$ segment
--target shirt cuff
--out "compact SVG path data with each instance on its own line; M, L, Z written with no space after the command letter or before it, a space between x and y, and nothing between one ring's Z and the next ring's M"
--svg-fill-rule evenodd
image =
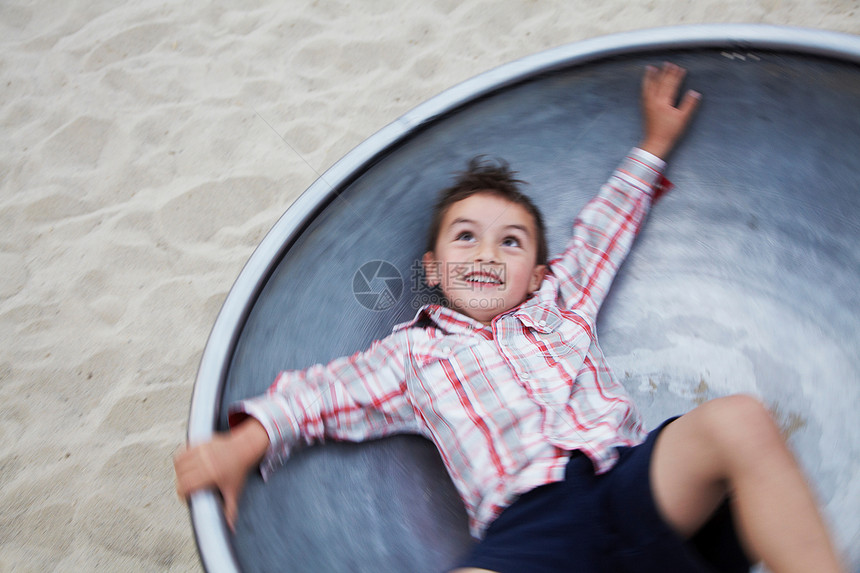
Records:
M633 169L637 177L641 180L649 183L651 197L655 201L668 192L673 186L672 182L667 179L663 174L667 164L664 160L644 150L634 147L628 156L629 160L638 167Z
M665 170L666 162L660 158L640 148L634 147L631 151L630 156L645 163L656 171L661 173Z

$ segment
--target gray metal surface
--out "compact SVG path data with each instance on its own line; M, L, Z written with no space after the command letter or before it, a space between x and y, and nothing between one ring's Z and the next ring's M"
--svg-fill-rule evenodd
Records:
M694 125L671 162L669 175L677 187L656 206L601 313L598 332L610 363L636 398L650 426L709 398L739 391L756 393L772 406L816 488L840 544L860 572L860 431L853 411L860 397L860 72L860 41L856 38L818 32L737 26L674 29L593 41L500 68L424 104L352 152L303 195L267 237L237 281L214 328L197 378L188 435L195 442L224 427L224 404L265 390L279 370L304 367L361 349L413 314L425 295L412 268L420 258L429 209L435 194L471 156L481 153L505 157L530 185L528 190L545 213L553 252L562 248L574 216L639 136L638 85L643 65L669 59L690 69L690 84L706 96ZM403 436L367 444L333 444L303 450L267 484L250 479L235 538L226 534L212 494L195 495L191 510L202 558L209 571L440 571L470 544L462 508L432 446L418 437ZM382 311L367 310L353 295L353 276L363 262L386 260L399 269L404 287L397 305Z

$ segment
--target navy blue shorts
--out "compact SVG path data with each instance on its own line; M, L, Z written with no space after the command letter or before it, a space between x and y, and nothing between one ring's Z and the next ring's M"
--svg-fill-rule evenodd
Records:
M649 434L645 442L635 447L620 449L620 459L610 472L595 476L591 461L581 452L574 452L567 467L564 481L541 486L521 496L490 525L483 540L474 546L470 555L458 566L482 568L501 573L553 573L557 572L616 573L672 572L676 573L733 572L748 572L750 567L735 532L728 504L724 504L704 527L690 540L685 540L671 529L660 516L652 496L649 475L650 458L657 435L671 420Z

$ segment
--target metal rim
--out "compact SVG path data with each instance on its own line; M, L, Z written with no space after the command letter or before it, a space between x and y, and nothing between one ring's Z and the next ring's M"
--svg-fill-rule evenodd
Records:
M649 51L716 48L745 50L752 49L794 52L837 59L860 64L860 36L810 29L747 24L731 25L700 25L665 27L605 36L554 48L498 67L455 86L417 106L360 144L319 177L289 208L269 232L249 259L230 291L215 322L203 354L194 387L188 425L188 438L191 443L205 441L214 434L220 398L234 348L248 314L271 272L307 223L342 189L378 157L411 133L469 102L545 72L588 64L611 56L628 55ZM229 540L229 534L217 496L210 492L201 492L191 496L190 509L199 552L206 571L241 571Z

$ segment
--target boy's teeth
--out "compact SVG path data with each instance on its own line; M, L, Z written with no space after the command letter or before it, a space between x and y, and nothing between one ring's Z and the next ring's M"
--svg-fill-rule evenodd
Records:
M489 283L496 284L500 284L500 281L494 278L489 277L485 276L471 276L466 279L471 282Z

